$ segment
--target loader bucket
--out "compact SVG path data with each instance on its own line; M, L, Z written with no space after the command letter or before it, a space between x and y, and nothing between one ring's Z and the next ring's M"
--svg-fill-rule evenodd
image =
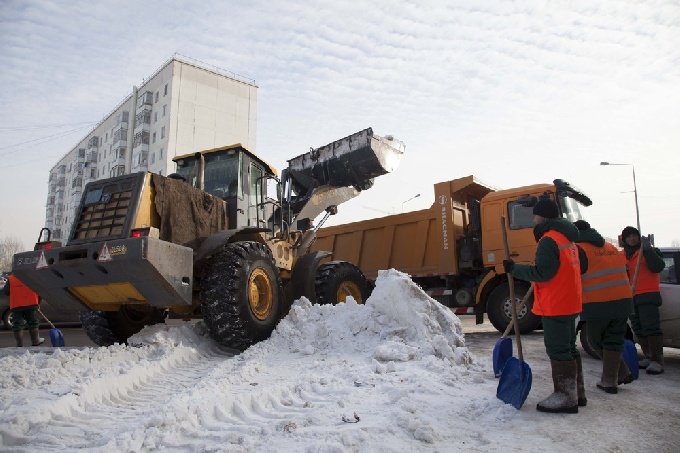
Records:
M364 190L371 187L373 178L386 174L395 170L399 164L405 148L404 144L390 136L383 137L373 134L371 127L299 156L288 161L290 169L316 181L322 186L341 187L353 186L358 190Z

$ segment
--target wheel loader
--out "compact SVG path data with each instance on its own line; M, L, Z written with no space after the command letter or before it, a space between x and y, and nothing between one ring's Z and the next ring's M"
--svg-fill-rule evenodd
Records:
M317 231L339 205L371 187L375 178L395 170L404 152L404 144L390 136L380 137L369 128L291 159L281 175L262 159L239 144L174 157L176 172L166 177L146 171L87 183L66 246L41 233L34 250L14 255L13 273L41 297L65 308L79 303L83 328L93 342L102 346L125 342L145 326L163 322L166 318L203 319L212 338L220 344L241 350L268 337L294 301L304 295L314 303L331 304L343 302L350 296L362 304L368 296L367 281L360 269L347 261L320 262L333 253L326 251L309 252Z

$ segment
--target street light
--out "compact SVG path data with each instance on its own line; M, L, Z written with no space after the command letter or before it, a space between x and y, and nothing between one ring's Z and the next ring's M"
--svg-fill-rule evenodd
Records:
M414 196L410 198L403 202L402 203L402 212L404 212L404 205L405 203L410 201L421 196L420 195L419 193Z
M600 165L605 166L610 166L614 165L619 166L632 166L632 172L634 188L635 203L638 233L640 234L640 249L634 273L632 284L632 292L634 297L635 289L638 277L640 265L642 260L642 250L643 246L642 241L642 235L640 227L640 219L638 201L638 197L636 185L635 172L634 165L627 163L619 163L601 162Z

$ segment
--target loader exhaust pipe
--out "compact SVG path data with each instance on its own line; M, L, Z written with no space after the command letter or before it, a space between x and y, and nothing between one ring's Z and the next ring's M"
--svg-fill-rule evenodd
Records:
M205 159L203 153L197 152L199 153L195 153L195 158L196 156L198 166L197 171L197 188L204 191L204 179L205 163Z

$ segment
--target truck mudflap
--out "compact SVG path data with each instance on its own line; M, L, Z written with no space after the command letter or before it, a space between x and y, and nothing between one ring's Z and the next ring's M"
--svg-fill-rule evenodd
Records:
M382 137L373 134L371 127L349 136L308 152L288 161L290 169L298 172L305 176L314 178L320 185L328 185L334 187L343 187L352 186L360 190L365 190L371 186L373 178L386 174L395 170L399 164L405 149L404 144L390 136Z
M14 256L13 271L18 278L39 295L57 306L80 304L95 310L111 311L128 304L145 304L157 307L187 306L192 304L193 268L193 249L150 237L115 240L19 253Z

